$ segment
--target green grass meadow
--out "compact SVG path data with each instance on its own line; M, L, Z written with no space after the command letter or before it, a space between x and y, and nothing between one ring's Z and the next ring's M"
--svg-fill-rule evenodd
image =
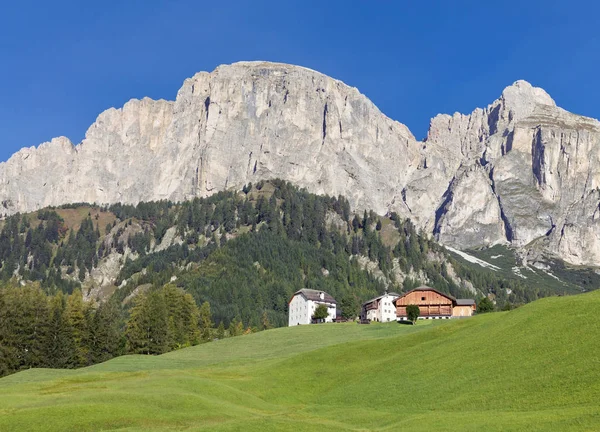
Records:
M202 345L155 357L127 356L77 371L30 370L0 379L0 431L87 431L110 430L135 431L179 430L254 431L276 430L297 432L318 430L385 431L409 430L464 431L587 431L600 430L600 291L577 296L546 298L509 312L494 313L461 320L420 322L415 326L396 324L334 324L277 329Z

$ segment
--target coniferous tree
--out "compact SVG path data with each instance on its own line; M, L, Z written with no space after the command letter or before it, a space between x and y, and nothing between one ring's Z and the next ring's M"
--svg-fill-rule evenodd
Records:
M236 316L230 323L228 330L229 335L232 336L239 336L243 334L244 330L244 326L242 321L237 317Z
M242 320L239 320L236 324L236 330L235 328L236 335L238 335L239 336L244 334L244 325Z
M168 341L169 349L175 349L186 345L186 336L183 327L183 311L180 299L182 295L181 290L172 284L168 284L162 287L161 292L167 308L168 324Z
M227 330L230 337L232 337L237 336L236 332L237 318L232 319L230 322Z
M106 361L122 353L123 337L121 333L119 324L120 318L120 312L116 301L109 301L99 305L95 312L91 324L90 329L89 356L92 364Z
M74 339L72 329L66 315L67 303L67 298L60 292L50 300L49 323L45 344L46 349L45 356L46 362L45 366L55 368L71 368L78 365L77 349L74 343Z
M211 337L211 330L213 326L212 317L210 306L209 302L204 302L201 306L199 312L199 324L202 333L201 336L204 341L210 341Z
M355 233L357 233L359 228L360 228L360 223L358 217L355 215L352 221L352 226Z
M148 307L148 318L150 339L148 340L149 353L154 354L162 354L168 350L168 311L164 296L161 292L155 291L147 295Z
M33 367L38 367L44 364L44 340L48 329L47 324L48 304L47 300L38 283L33 285L12 289L14 302L10 312L11 316L6 324L12 328L13 344L17 358L18 369Z
M262 316L261 319L261 329L263 330L267 330L272 328L272 326L268 318L267 311L264 311Z
M220 339L220 340L225 338L225 328L223 322L224 321L221 321L217 329L217 338Z
M3 345L2 333L0 331L0 377L7 375L12 372L9 361L9 355L7 349L8 348Z
M71 334L74 352L73 354L74 360L74 365L77 367L89 364L89 317L90 313L89 304L84 302L81 291L78 289L67 297L65 313L66 323Z
M138 297L127 322L126 332L128 352L142 354L161 354L167 351L168 345L168 316L164 298L160 293L155 291Z
M17 359L13 336L11 333L11 325L10 321L12 318L9 308L13 305L11 299L9 298L11 293L8 288L0 288L0 376L5 375L17 369L18 368L16 359Z
M183 323L182 321L183 329L183 333L186 338L186 343L190 345L196 345L200 342L199 319L199 309L190 293L185 293L184 295L183 290L180 299L182 305Z

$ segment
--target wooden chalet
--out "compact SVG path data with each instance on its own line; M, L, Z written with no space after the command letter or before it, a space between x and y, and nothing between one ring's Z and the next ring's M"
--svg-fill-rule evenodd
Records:
M433 288L426 286L422 286L408 292L394 300L394 304L396 308L396 315L398 320L407 320L406 306L411 305L418 305L420 312L420 318L425 319L445 319L472 316L476 309L476 302L472 299L457 299L449 294L443 293Z

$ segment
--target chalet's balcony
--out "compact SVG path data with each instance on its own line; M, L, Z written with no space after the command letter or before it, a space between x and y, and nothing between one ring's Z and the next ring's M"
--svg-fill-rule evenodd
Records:
M436 317L440 316L445 317L450 317L452 316L452 312L444 311L440 311L436 310L425 311L421 310L419 316L422 317L430 317L434 316ZM406 317L407 317L407 314L405 310L396 313L396 316L401 318Z

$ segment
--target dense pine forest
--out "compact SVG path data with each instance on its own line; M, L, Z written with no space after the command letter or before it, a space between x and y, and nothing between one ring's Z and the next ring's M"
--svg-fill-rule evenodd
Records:
M345 197L316 196L281 180L246 185L241 192L229 191L183 203L157 202L103 207L78 204L10 217L0 223L0 375L31 367L78 367L100 362L125 353L157 354L181 347L287 324L287 303L294 292L302 288L323 289L336 298L344 318L357 316L362 302L387 290L402 292L424 283L458 297L493 298L496 309L508 308L556 293L547 287L528 285L526 280L503 277L490 270L465 263L395 214L380 216L368 211L353 213ZM597 284L597 280L589 276L585 283Z

